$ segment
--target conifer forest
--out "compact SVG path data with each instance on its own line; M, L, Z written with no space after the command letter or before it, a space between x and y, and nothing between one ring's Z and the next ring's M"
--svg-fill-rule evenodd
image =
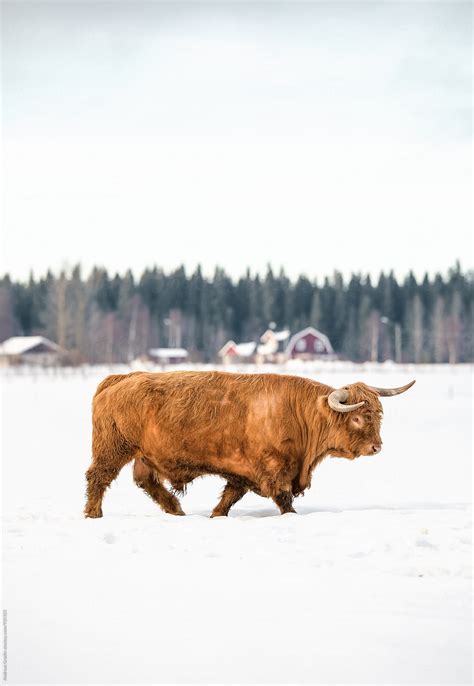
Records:
M217 361L217 352L228 339L240 342L257 340L268 327L296 331L310 325L327 334L339 359L425 363L472 362L473 274L463 272L458 262L448 273L417 279L412 272L398 280L393 273L381 273L377 280L357 273L346 279L337 271L331 275L300 276L292 281L282 270L276 273L269 266L265 275L247 273L234 280L222 269L217 267L212 277L205 276L199 266L190 274L182 267L168 273L157 267L147 269L136 279L130 270L124 274L111 274L98 266L85 276L79 265L57 274L50 273L21 282L5 276L0 280L0 340L17 335L44 335L67 350L67 364L129 362L152 347L185 347L194 361Z

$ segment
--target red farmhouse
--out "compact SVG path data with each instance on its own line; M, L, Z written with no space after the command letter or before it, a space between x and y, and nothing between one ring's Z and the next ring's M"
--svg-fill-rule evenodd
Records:
M308 327L292 336L287 346L285 351L287 359L299 359L308 360L334 354L332 346L327 336L312 327Z

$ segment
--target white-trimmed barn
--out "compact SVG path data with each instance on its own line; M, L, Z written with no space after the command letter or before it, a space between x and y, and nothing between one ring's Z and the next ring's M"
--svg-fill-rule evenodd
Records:
M285 350L286 359L297 359L310 360L330 355L334 355L334 351L328 337L326 335L312 327L308 327L296 333L291 337Z

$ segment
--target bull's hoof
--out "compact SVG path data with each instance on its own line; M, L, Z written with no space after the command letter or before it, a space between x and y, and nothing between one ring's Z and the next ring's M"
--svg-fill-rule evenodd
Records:
M103 515L102 511L86 511L84 512L85 518L101 518L104 516Z
M180 509L181 510L172 510L164 511L168 514L176 516L185 516L185 512L184 511Z
M223 517L227 517L227 513L212 512L210 516L210 518Z

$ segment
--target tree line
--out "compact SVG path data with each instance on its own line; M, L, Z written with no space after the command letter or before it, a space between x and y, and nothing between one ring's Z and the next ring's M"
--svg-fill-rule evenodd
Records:
M216 361L217 351L229 338L238 342L256 340L270 326L277 329L288 328L292 333L310 325L326 333L339 357L358 361L391 359L406 362L465 362L473 360L472 333L473 311L473 272L463 273L458 262L446 275L425 276L419 281L411 272L401 281L392 273L382 274L373 282L370 276L354 274L347 280L338 272L317 282L303 275L291 281L281 269L276 275L270 266L264 276L248 272L236 281L218 267L211 278L205 277L200 267L188 275L183 266L167 274L158 267L146 269L137 280L131 273L110 275L106 269L95 267L86 278L79 265L68 271L36 278L32 274L26 283L13 280L7 275L0 280L0 341L14 335L44 335L67 350L69 363L127 362L155 347L185 347L193 360Z

